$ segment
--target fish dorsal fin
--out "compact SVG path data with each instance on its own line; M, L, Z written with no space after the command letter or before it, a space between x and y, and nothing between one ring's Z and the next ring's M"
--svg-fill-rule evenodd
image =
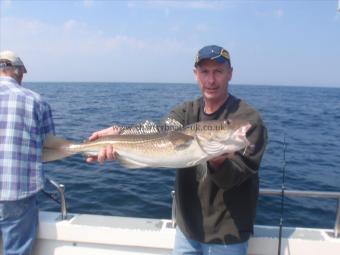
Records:
M165 119L163 123L164 123L164 127L165 131L174 131L179 130L183 128L183 125L178 121L172 118L169 118L169 117Z
M170 142L174 145L176 150L182 150L186 148L191 145L191 144L194 139L194 137L189 135L184 134L179 132L174 131L169 133L169 138Z
M131 127L125 127L120 131L120 135L141 135L152 134L156 134L160 133L160 131L156 124L154 122L146 120L146 121L143 122L139 124L135 125Z

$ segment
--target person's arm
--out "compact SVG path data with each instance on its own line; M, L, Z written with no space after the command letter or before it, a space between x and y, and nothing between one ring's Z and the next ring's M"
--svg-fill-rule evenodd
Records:
M248 140L255 146L247 153L247 151L244 156L242 152L237 152L233 155L231 154L223 155L212 160L208 161L209 176L215 183L219 187L223 189L228 190L240 184L252 175L256 174L259 168L260 162L264 152L267 141L267 131L265 127L261 122L259 125L255 126L248 132L247 136Z

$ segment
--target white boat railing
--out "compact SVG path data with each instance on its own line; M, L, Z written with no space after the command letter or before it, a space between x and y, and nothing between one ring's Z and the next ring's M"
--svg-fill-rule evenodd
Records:
M60 208L61 212L60 217L61 220L65 220L68 219L67 214L67 210L65 197L64 193L65 189L65 186L62 184L60 184L53 180L49 178L46 178L46 181L51 184L54 188L56 188L59 194L60 199L59 204L60 202Z
M334 237L338 238L340 233L340 192L322 191L314 191L306 190L308 191L294 190L284 190L284 196L301 197L319 198L328 199L337 199L337 203L336 216L334 227ZM263 188L265 189L260 189L260 195L280 195L282 194L282 190L274 189L267 189Z
M301 197L317 198L328 199L336 199L337 201L336 215L334 227L334 237L340 237L340 192L324 191L312 191L308 190L304 191L300 190L288 190L284 189L284 196ZM59 193L60 199L61 214L60 219L63 220L67 219L67 210L64 192L65 186L54 181L48 178L46 178L49 183L57 189ZM268 196L277 195L282 195L282 190L276 189L270 189L264 188L260 190L260 195ZM176 224L175 220L176 218L175 214L176 212L175 193L173 190L171 193L173 199L172 206L172 222L173 228Z
M337 199L337 203L336 216L334 227L334 237L338 238L340 234L340 192L322 191L314 191L306 190L308 191L294 190L288 190L284 189L284 196L303 197L319 198L328 199ZM282 195L282 190L276 189L269 189L263 188L259 191L260 195L268 196L275 195ZM175 193L173 190L171 193L173 199L172 204L172 225L175 226L176 224L176 212Z

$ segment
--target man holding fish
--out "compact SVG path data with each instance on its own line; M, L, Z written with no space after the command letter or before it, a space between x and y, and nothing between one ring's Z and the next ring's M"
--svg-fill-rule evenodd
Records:
M221 47L214 45L204 47L198 51L195 61L194 74L201 91L202 97L175 107L168 116L186 128L170 133L168 139L177 152L195 146L194 154L200 151L199 159L188 164L186 168L177 170L176 177L175 197L176 201L176 221L177 225L175 242L173 254L210 254L243 255L247 254L248 240L253 231L253 226L255 219L257 198L259 191L259 178L258 171L267 141L267 130L258 113L243 101L230 94L228 88L233 72L231 65L229 53ZM107 160L117 159L129 167L142 167L141 161L137 157L123 160L114 144L108 144L100 149L97 157L87 157L87 163L97 160L101 163ZM110 135L116 135L120 133L120 129L112 127L93 133L89 140L94 141ZM231 132L215 134L216 126L222 124L224 128ZM211 132L199 132L208 126L213 127ZM221 141L221 135L225 136L225 142Z

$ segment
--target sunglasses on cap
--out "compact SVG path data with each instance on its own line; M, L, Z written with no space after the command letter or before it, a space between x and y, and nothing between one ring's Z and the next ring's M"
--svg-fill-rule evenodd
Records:
M223 63L226 62L230 63L230 57L228 51L223 48L219 46L213 45L209 46L206 46L199 50L196 57L195 62L195 66L197 66L198 65L200 61L207 59L214 60L219 63Z

